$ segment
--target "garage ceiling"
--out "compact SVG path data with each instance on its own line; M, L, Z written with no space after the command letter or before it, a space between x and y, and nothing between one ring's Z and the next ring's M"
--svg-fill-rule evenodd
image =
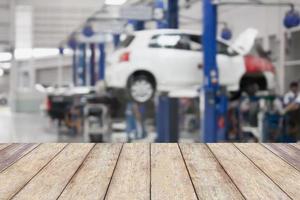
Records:
M104 0L50 0L0 0L0 51L3 51L3 48L7 48L10 37L10 5L15 1L16 5L30 5L33 9L33 47L55 47L83 22L96 11L104 7ZM201 18L201 13L200 9L201 7L200 0L189 0L192 2L196 2L190 9L181 11L181 22L183 25L188 24L190 26L200 26L200 23L196 20ZM262 0L265 2L293 2L299 4L298 0ZM238 9L232 6L231 6L226 7L222 7L220 11L223 12L228 12L232 10ZM239 1L245 1L243 2L252 1L261 1L259 0L223 0L232 2ZM150 0L130 0L129 3L145 2ZM186 0L181 0L181 4L182 6Z

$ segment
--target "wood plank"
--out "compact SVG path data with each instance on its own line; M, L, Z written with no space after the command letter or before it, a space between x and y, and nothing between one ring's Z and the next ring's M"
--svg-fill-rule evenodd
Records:
M64 148L66 144L42 144L31 152L16 162L16 163L0 174L0 200L4 200L9 199L15 194L33 177L49 162L52 158Z
M0 150L1 150L9 146L10 145L12 144L9 143L5 143L7 144L0 144Z
M300 143L292 143L294 144L290 144L297 148L300 149Z
M300 149L299 149L294 146L290 144L273 144L269 143L267 144L263 144L264 146L280 157L300 171Z
M207 144L227 173L235 183L246 199L290 199L277 185L273 183L271 179L268 177L261 171L244 155L232 144Z
M183 159L177 144L152 144L151 147L151 199L156 200L171 200L175 199L186 200L184 199L190 200L197 199L194 189L187 170Z
M131 200L140 199L138 200L150 199L150 144L136 143L138 144L124 144L120 157L118 162L109 187L105 199L120 200L125 200L126 199Z
M9 146L1 151L0 152L0 172L4 171L7 168L15 162L31 151L39 145L37 144L13 144Z
M104 199L105 194L106 192L116 164L121 150L122 144L97 144L91 152L82 166L80 170L74 177L66 188L62 194L59 199L68 200L83 200Z
M222 168L216 159L205 144L179 144L185 161L196 190L199 199L221 199L225 200L244 199L243 197L229 177Z
M266 174L284 191L288 194L291 198L296 199L300 197L300 172L280 158L271 152L271 151L259 144L253 144L247 143L249 144L235 144L249 159Z
M48 164L45 168L26 185L21 191L14 196L14 199L27 199L34 200L53 199L57 199L74 174L78 169L92 148L93 148L94 144L70 144Z

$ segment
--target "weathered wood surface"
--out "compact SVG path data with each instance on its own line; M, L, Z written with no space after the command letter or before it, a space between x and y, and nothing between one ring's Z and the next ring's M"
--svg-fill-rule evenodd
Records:
M0 144L0 150L1 150L9 146L11 144L7 143L5 144Z
M236 144L237 147L261 170L271 179L284 191L293 199L300 198L300 172L296 169L277 156L261 145L253 144ZM291 185L295 185L292 188Z
M40 170L50 162L50 160L54 158L56 154L57 154L64 148L65 144L43 144L38 147L32 151L33 152L24 156L24 157L2 173L0 173L0 200L3 200L11 198L14 195L28 182L37 174L38 174Z
M38 146L38 144L13 144L9 146L8 146L0 151L0 172L4 170L19 159Z
M232 144L209 144L210 148L217 158L224 169L236 184L244 196L248 199L289 199L285 192L280 189L274 182L259 169L244 155Z
M272 144L268 143L263 145L266 147L275 154L280 157L293 166L300 171L300 149L299 149L294 146L290 144Z
M188 169L191 175L191 178L195 186L196 193L200 199L226 199L230 200L235 199L243 199L243 197L229 177L222 168L221 166L205 144L180 144L181 149Z
M150 144L145 144L140 143L136 144L124 144L120 157L117 164L110 184L106 195L104 199L150 199Z
M50 199L90 200L107 199L118 200L122 199L135 200L151 199L155 200L210 199L299 199L300 193L299 144L168 144L151 144L139 143L137 144L0 144L0 200L13 199L31 200Z
M94 148L89 155L79 171L73 178L62 194L59 199L82 200L104 199L105 194L112 176L114 168L121 150L122 144L97 144Z
M198 199L194 191L193 185L185 165L184 161L177 144L152 144L151 147L151 195L152 199L156 200L160 200L162 199L167 200L180 199L185 200L183 199L189 200Z

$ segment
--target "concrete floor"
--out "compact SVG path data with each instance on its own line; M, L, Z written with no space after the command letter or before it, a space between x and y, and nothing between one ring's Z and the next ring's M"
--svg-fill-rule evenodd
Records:
M53 123L51 123L48 117L40 113L31 114L15 113L10 112L9 108L5 107L0 107L0 143L41 143L64 142L70 143L73 142L83 142L84 140L83 135L78 135L74 136L66 133L67 131L58 130L57 125ZM198 133L190 134L192 133L184 133L184 132L180 134L180 142L189 142L198 141ZM154 142L156 137L155 128L153 127L147 127L147 130L151 133L148 133L148 137L144 139L140 140L136 140L135 142ZM127 142L123 140L127 137L125 132L115 132L112 137L112 142ZM121 140L118 138L122 135Z
M29 114L11 113L8 108L4 107L0 107L0 143L12 143L10 142L19 143L29 143L52 142L83 142L83 136L72 136L65 134L58 134L57 135L58 131L55 125L50 123L48 118L39 113L35 114Z

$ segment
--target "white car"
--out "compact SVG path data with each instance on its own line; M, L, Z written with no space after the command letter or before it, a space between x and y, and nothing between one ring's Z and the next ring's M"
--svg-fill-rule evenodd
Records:
M139 31L127 36L123 41L121 47L112 54L108 59L106 74L106 83L108 87L127 89L130 97L137 102L145 102L151 99L154 95L156 91L164 91L168 92L185 88L199 87L203 82L203 58L202 45L199 33L193 31L170 29L153 30ZM249 55L247 55L252 48L258 32L254 29L247 29L231 46L224 41L218 38L217 47L217 60L219 72L219 81L221 85L226 86L228 90L232 92L243 90L248 84L256 82L261 90L267 90L274 87L274 69L272 65L268 60Z

